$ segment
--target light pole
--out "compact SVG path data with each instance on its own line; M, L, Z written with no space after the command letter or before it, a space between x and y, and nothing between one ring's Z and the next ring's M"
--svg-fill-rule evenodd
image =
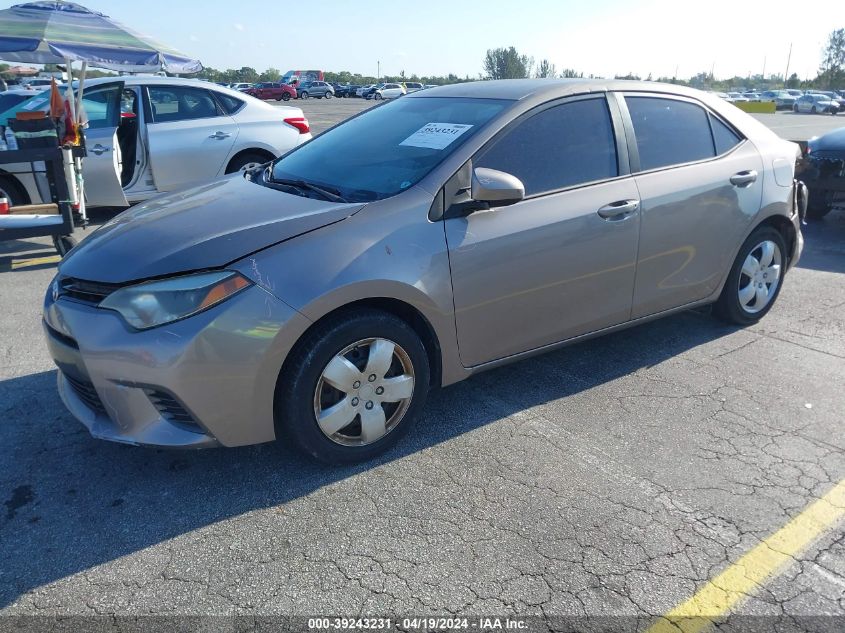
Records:
M377 83L381 82L380 81L380 60L378 60L377 63Z

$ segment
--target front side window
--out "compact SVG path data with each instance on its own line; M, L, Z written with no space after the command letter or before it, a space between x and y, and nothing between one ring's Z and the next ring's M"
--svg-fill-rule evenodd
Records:
M216 103L209 91L199 88L179 86L149 86L148 91L151 108L152 120L157 123L215 117L220 115Z
M625 100L632 119L640 160L640 169L647 170L691 162L712 157L716 154L707 111L697 105L688 102L667 98L626 96Z
M116 84L84 93L82 101L88 120L89 128L93 129L117 127L120 119L122 90L121 84Z
M504 132L473 161L473 166L492 168L512 174L524 182L526 197L591 182L603 180L618 176L617 153L613 128L606 100L602 97L575 101L551 107L531 116Z
M350 201L370 201L393 196L413 186L475 134L512 102L505 100L432 97L395 100L366 112L324 133L277 160L273 165L272 176L273 180L302 180L338 191L343 198ZM355 146L356 152L349 152L347 148Z

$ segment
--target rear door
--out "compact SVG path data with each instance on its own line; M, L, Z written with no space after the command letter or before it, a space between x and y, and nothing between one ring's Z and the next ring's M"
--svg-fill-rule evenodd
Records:
M87 204L94 206L128 206L121 184L122 158L117 133L120 124L121 100L124 85L123 81L99 85L83 93L82 101L89 123L85 133L87 156L83 161L83 176L85 183L85 196Z
M231 152L239 131L236 122L220 108L210 91L201 87L177 85L149 85L146 90L149 156L156 188L160 191L170 191L179 187L203 183L213 179L223 170Z
M762 195L763 162L756 148L723 120L694 100L668 95L625 94L624 111L632 140L631 163L641 200L641 225L632 318L645 316L708 298L717 291L752 220L759 211Z

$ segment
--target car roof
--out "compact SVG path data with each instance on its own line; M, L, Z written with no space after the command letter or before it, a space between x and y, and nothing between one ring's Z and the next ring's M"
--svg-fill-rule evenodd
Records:
M690 96L701 95L700 91L673 84L646 81L591 79L509 79L499 80L477 81L441 86L408 95L409 98L453 97L519 100L536 97L554 98L583 93L626 90L630 91L653 92Z

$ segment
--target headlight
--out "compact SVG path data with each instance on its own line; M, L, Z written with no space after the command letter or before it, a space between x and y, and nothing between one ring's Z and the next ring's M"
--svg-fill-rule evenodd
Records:
M200 312L225 300L251 285L251 282L236 272L222 271L218 272L203 273L144 283L119 289L100 302L99 307L117 311L131 327L141 330L148 329L178 320Z

